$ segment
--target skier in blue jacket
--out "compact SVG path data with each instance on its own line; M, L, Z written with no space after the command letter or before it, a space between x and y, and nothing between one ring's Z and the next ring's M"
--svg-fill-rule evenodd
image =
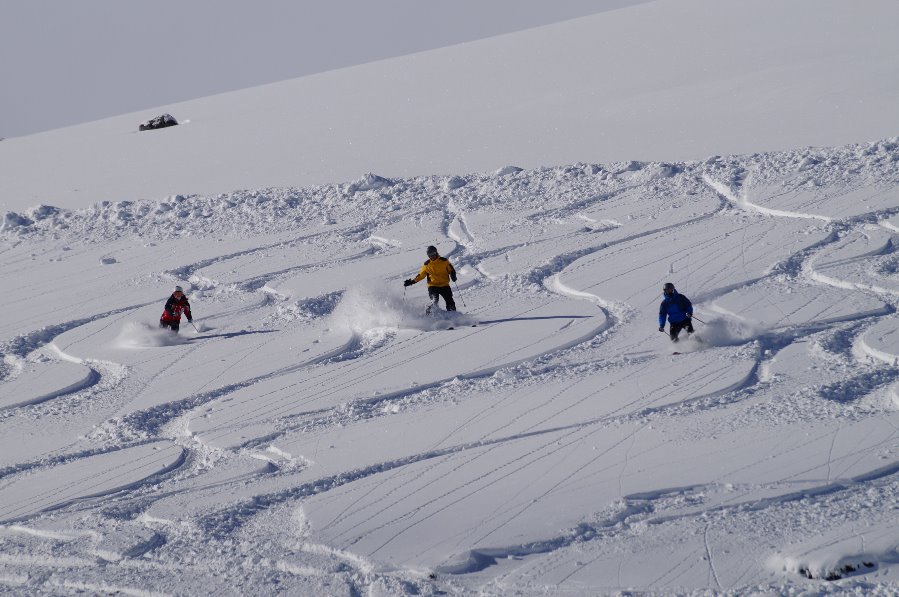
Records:
M664 332L666 317L670 324L669 333L672 342L677 342L680 331L685 329L689 335L695 331L692 325L693 308L689 299L676 291L673 283L667 282L663 287L664 298L660 304L659 315L659 331Z

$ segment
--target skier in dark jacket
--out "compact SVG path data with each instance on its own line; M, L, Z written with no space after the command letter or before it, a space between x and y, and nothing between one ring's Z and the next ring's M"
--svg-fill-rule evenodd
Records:
M176 286L172 294L167 301L165 305L164 311L160 319L159 328L168 328L176 333L179 331L182 312L186 317L188 322L192 322L192 316L189 303L187 298L184 294L181 286Z
M439 297L443 297L446 304L446 311L455 311L456 309L449 280L456 281L456 272L452 265L445 257L441 257L435 246L428 246L426 250L428 257L417 276L412 279L404 280L404 286L408 287L427 277L428 291L432 304L427 309L427 313L431 312L432 307L437 304Z
M663 287L664 298L660 304L659 313L659 331L664 332L666 317L670 324L669 333L672 342L677 342L680 331L685 329L689 335L695 331L692 325L693 308L689 299L676 291L672 282L666 282Z

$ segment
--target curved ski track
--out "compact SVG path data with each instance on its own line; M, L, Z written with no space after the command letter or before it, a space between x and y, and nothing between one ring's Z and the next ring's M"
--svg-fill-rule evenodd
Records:
M0 469L0 480L7 481L26 474L162 440L174 442L185 450L181 458L149 479L117 490L114 502L139 509L183 490L178 486L209 471L201 462L204 445L233 430L229 427L194 438L184 436L189 421L200 409L260 383L286 379L284 384L256 397L260 406L246 408L242 424L265 422L275 426L271 434L248 438L226 457L240 459L281 437L312 427L351 425L386 415L382 405L399 400L428 406L443 387L452 382L458 395L473 390L501 369L516 371L505 398L490 402L467 421L502 408L519 391L537 394L545 389L530 380L525 365L535 366L574 351L595 350L594 371L629 371L618 383L644 376L658 356L627 357L633 345L613 345L619 330L637 317L638 310L630 304L589 292L609 279L578 290L564 285L565 275L615 256L637 241L650 243L655 237L715 218L730 206L758 217L805 219L823 223L830 235L772 267L766 275L706 291L696 301L706 305L734 290L763 282L780 283L780 276L812 287L828 286L866 294L889 306L888 313L844 321L873 322L899 308L899 293L889 288L840 280L815 271L816 257L846 233L873 223L894 231L888 220L899 213L899 207L843 219L767 208L751 202L745 188L732 188L705 174L703 180L721 199L718 208L696 218L556 255L526 271L525 277L544 290L534 305L511 314L518 318L552 303L558 296L591 302L601 311L607 321L585 335L526 358L495 363L411 388L325 408L302 410L303 405L321 397L345 395L365 380L353 373L383 361L382 371L391 370L394 355L413 351L424 335L392 340L370 351L363 350L358 335L323 355L214 388L214 377L188 397L105 420L105 446L75 447ZM352 512L358 515L378 510L385 500L408 505L404 513L363 531L350 525L334 537L349 546L390 526L393 533L368 555L373 556L420 523L481 490L624 421L634 423L636 428L605 449L609 451L630 441L657 417L686 416L698 411L724 409L766 386L759 372L782 349L796 341L833 330L859 343L866 329L838 332L839 320L773 330L742 340L753 361L747 375L728 387L703 392L715 381L711 373L706 380L703 366L694 372L695 393L690 397L671 404L653 405L653 396L643 396L598 417L563 426L549 425L555 417L601 394L607 387L596 388L559 410L552 403L562 390L468 443L452 443L454 432L466 426L467 420L436 439L428 450L251 496L198 517L196 524L215 540L225 541L251 520L274 507L356 484L359 498L348 503L324 528ZM849 478L830 478L830 458L827 479L819 485L755 501L696 507L684 513L679 498L703 493L709 487L661 488L653 492L623 496L615 511L544 538L534 538L523 544L471 548L464 559L437 569L445 574L465 574L483 570L506 558L544 554L544 570L563 564L552 557L575 545L604 540L646 525L665 525L685 518L700 519L721 513L777 509L805 498L864 492L877 484L895 483L899 462L890 462ZM532 438L546 438L532 448L449 491L421 499L436 480L397 496L397 488L364 505L360 501L370 487L392 481L407 467L452 459L451 473L493 455L499 446ZM88 381L50 393L35 402L10 408L20 412L91 389L112 395L126 387L132 400L149 391L157 375L140 381L126 374L107 383L108 368L128 369L124 365L98 363L57 350L56 358L79 361L91 369ZM150 304L144 302L41 328L3 343L0 352L11 361L23 360L50 345L61 334L99 320L127 314ZM266 313L272 300L260 290L268 283L315 268L334 267L363 259L373 252L371 248L351 255L260 273L228 283L262 300L218 315L225 320L232 312ZM816 389L821 399L851 403L899 381L895 360L882 359L857 376ZM465 208L450 200L445 210L443 233L458 244L457 264L476 264L516 247L476 250L480 240L466 219ZM162 272L163 278L188 279L212 265L288 247L300 240L376 229L376 223L367 223L346 229L313 234L218 256ZM516 510L492 512L478 536L459 536L458 544L489 545L494 534L566 482L584 473L584 464ZM725 588L714 565L714 550L707 525L703 541L713 589ZM311 379L327 390L304 398L289 394L290 388ZM95 495L90 493L54 504L50 510L91 507L80 502ZM549 367L546 379L563 379L578 368L577 364ZM524 417L540 410L540 418L519 432L502 434ZM272 479L297 473L274 466L251 477ZM604 197L589 197L569 207L569 214L582 210ZM483 277L465 286L466 290L504 282ZM480 329L465 337L447 339L447 343L477 340ZM843 457L865 458L873 451L869 446ZM185 347L181 358L203 348L197 344ZM279 391L286 397L269 402L262 399ZM489 302L471 311L490 313ZM273 341L266 337L246 353ZM699 252L708 248L700 242L689 250ZM246 483L245 476L222 485ZM8 368L0 373L7 378L16 373ZM536 338L533 344L544 344L547 338ZM301 382L290 378L304 372Z

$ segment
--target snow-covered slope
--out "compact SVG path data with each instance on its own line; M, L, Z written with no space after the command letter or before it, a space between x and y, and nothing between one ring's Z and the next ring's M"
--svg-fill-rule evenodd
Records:
M22 594L494 595L899 593L899 252L899 102L896 2L657 0L555 26L168 107L184 124L157 132L133 132L151 112L0 142L0 284L4 291L0 348L0 591ZM431 243L458 268L457 313L426 314L425 285L402 286L420 267ZM674 345L657 328L661 285L672 280L695 305L697 334ZM185 285L196 319L176 336L156 327L165 300L175 284Z
M861 5L843 0L655 0L581 19L438 50L183 103L70 128L0 142L0 210L17 212L37 204L82 208L101 200L157 199L167 195L224 192L273 186L300 186L348 181L370 171L393 177L490 171L509 163L528 168L587 161L703 159L707 156L871 141L899 133L899 71L897 67L899 7L893 0L870 0ZM139 122L167 110L185 124L161 131L136 133Z
M621 162L399 179L369 176L348 184L246 191L94 205L83 210L35 210L0 231L5 316L0 323L0 586L22 593L397 595L679 593L710 591L770 594L850 592L885 595L899 592L899 431L896 232L899 221L899 143L895 138L871 144L714 158L699 162ZM461 313L425 317L425 288L400 284L420 267L426 245L435 243L460 271L456 294ZM696 306L697 336L673 346L656 328L661 284L673 280ZM175 283L186 285L196 319L176 337L154 328L164 300Z

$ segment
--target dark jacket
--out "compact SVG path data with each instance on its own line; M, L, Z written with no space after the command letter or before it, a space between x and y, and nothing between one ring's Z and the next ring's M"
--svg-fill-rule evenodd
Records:
M189 302L185 294L179 299L175 298L173 294L167 301L162 315L160 321L167 323L180 323L182 312L190 322L192 319Z
M693 308L689 299L685 296L675 291L672 295L666 296L660 305L659 314L659 327L665 326L666 316L670 323L675 324L683 322L692 316Z

